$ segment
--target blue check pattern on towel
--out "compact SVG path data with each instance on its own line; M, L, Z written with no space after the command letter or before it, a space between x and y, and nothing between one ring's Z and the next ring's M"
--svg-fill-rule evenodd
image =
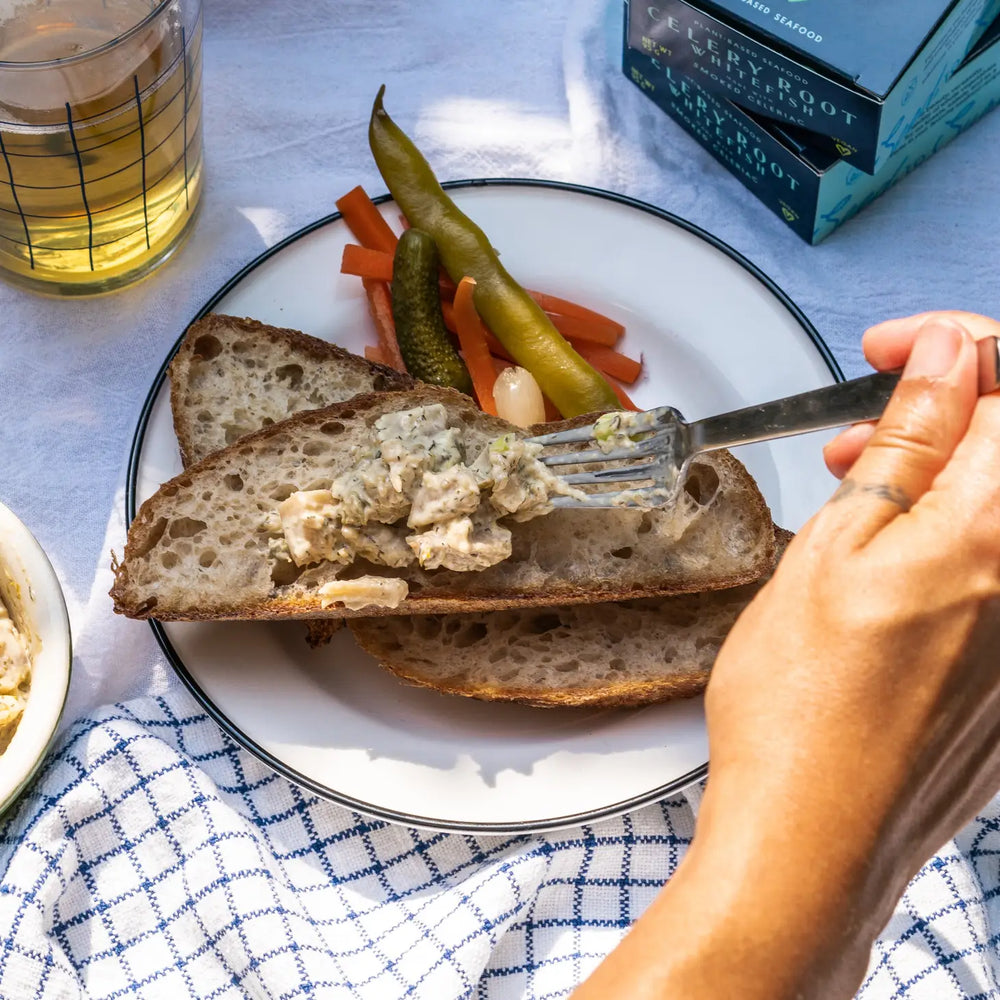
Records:
M168 696L117 705L73 726L25 799L0 830L0 996L5 1000L84 998L296 998L550 998L565 997L610 950L675 868L692 836L695 795L673 798L618 819L550 835L512 838L433 834L373 821L306 794L237 748L182 690ZM874 951L869 975L859 997L951 1000L999 997L1000 809L979 818L919 873Z

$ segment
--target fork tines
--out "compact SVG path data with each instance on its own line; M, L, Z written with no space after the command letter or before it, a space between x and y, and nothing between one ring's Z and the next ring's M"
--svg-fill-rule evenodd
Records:
M612 421L599 428L601 422L620 415L609 414L599 419L597 424L537 436L527 440L546 449L597 441L604 436L611 445L588 450L544 451L536 457L548 467L619 463L612 467L568 473L560 477L565 484L575 487L650 482L650 486L610 492L596 492L585 495L553 497L552 502L557 507L584 507L655 506L666 502L675 492L679 470L675 460L673 444L677 429L676 412L667 406L656 410L627 415L629 421L618 424ZM614 448L614 443L628 441ZM652 461L640 461L651 456Z

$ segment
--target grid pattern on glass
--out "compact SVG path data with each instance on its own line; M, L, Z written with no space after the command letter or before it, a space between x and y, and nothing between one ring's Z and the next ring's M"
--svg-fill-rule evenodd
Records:
M128 75L111 81L98 97L74 95L68 84L70 99L28 115L0 103L0 266L15 274L81 283L134 270L173 244L186 226L200 194L202 150L201 101L202 21L200 8L188 27L180 17L149 29L143 46L133 58Z

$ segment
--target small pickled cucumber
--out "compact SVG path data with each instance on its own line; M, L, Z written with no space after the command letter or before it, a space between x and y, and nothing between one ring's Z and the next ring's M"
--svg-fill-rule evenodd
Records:
M473 390L471 378L464 363L452 344L443 320L439 286L439 255L433 239L427 233L410 227L400 236L394 256L392 290L392 309L398 343L407 371L416 378L429 383L454 388L471 395Z

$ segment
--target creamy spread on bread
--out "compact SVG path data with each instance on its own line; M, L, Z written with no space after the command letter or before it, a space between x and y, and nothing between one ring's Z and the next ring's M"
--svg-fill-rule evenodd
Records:
M320 586L317 591L322 607L327 607L336 602L342 602L347 609L356 610L371 606L381 606L395 609L408 594L408 585L404 580L366 575L350 580L334 580Z
M26 637L17 629L4 602L0 599L0 752L5 749L22 715L26 702L31 672L31 655Z
M432 404L384 415L375 421L371 441L354 449L352 466L325 488L292 493L278 509L285 546L292 561L300 567L323 561L348 565L358 559L399 569L416 561L421 567L469 571L484 569L511 556L511 532L499 520L526 520L551 512L553 495L577 495L536 458L541 446L527 443L511 432L468 456L460 428L448 425L448 412L442 404ZM390 590L369 587L367 604L391 605L406 582L393 579ZM359 580L331 582L330 600L356 600L347 590L348 598L331 596L340 586L359 584ZM380 579L362 576L363 582Z

